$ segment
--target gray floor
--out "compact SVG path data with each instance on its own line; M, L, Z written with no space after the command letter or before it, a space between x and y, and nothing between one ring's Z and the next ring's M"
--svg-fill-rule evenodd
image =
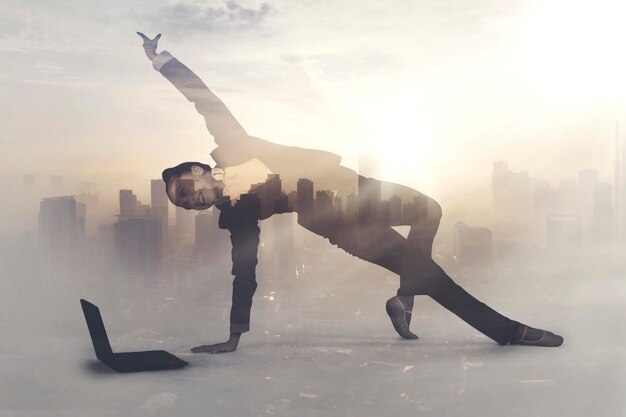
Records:
M345 321L338 328L294 326L293 310L270 310L263 303L264 283L259 284L251 332L245 335L237 352L219 355L191 354L188 348L224 338L228 326L223 304L211 300L208 288L194 289L193 284L161 288L116 288L114 277L106 286L87 281L52 281L30 275L14 264L2 281L0 368L0 416L266 416L405 416L409 415L460 416L625 416L626 331L623 322L625 277L555 274L525 277L524 271L462 282L469 291L498 310L519 321L557 331L566 338L561 348L501 347L478 333L426 297L417 297L413 327L420 337L418 341L401 341L393 331L384 312L384 301L393 293L398 282L376 267L356 265L351 273L369 277L354 285L332 285L332 280L320 278L320 292L305 301L307 306L328 305L328 299L343 307ZM95 360L77 299L87 297L101 307L115 351L166 349L191 363L183 370L133 374L116 374Z

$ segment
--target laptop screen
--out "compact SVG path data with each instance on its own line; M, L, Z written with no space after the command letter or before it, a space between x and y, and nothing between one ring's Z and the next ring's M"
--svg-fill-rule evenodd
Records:
M113 354L98 307L91 303L83 299L80 300L94 348L97 358L103 361L110 360Z

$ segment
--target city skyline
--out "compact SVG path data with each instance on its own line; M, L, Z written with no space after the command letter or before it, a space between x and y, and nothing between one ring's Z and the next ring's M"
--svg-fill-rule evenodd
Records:
M494 162L491 182L493 214L491 222L480 223L462 218L453 219L452 229L440 231L438 241L450 243L452 252L447 255L445 248L439 256L449 256L451 262L466 266L483 267L491 265L493 260L520 250L501 242L516 241L523 245L527 242L550 248L578 247L582 244L616 244L620 242L615 223L618 208L615 203L617 190L612 184L600 181L598 170L583 169L576 180L566 179L553 186L545 181L533 178L528 171L515 172L504 162ZM228 259L230 243L226 234L217 227L218 208L198 212L175 207L173 216L168 216L170 203L166 196L163 180L150 180L150 204L142 203L130 188L121 188L118 193L116 222L98 225L96 236L100 245L111 246L121 268L146 275L168 270L164 260L169 258L194 259L206 258L205 262ZM368 178L362 177L357 188L343 199L330 190L318 190L314 182L306 178L299 179L295 191L285 193L279 174L269 174L263 183L252 184L248 194L242 194L241 198L249 202L256 200L261 214L298 212L301 219L314 218L319 211L332 211L337 222L359 222L406 223L412 217L419 218L427 208L417 199L405 202L396 195L383 200L378 183L368 183ZM91 205L100 203L96 193L90 204L71 196L49 197L41 200L40 219L75 218L71 221L40 220L39 233L44 239L63 232L58 228L74 222L81 225L76 242L56 245L56 250L76 251L88 235L85 230ZM295 217L290 217L286 224L279 216L271 219L273 225L262 239L268 238L269 246L261 252L266 256L278 256L275 266L282 276L293 276L297 268L294 243L282 244L274 236L281 236L287 242L293 242ZM56 201L70 205L66 214L46 208ZM38 182L33 174L24 174L24 185L32 187ZM51 183L60 186L65 180L59 175L50 178ZM104 244L101 238L106 235L111 243ZM285 235L281 228L291 231ZM211 247L219 255L211 254Z
M580 181L580 178L574 179L568 178L562 179L557 182L556 186L540 178L531 177L527 171L521 171L521 175L526 175L526 198L530 198L531 184L532 182L532 192L536 194L551 189L565 188L574 181ZM615 204L617 201L615 196L616 190L613 184L607 181L601 181L599 177L599 170L588 168L579 170L579 177L586 173L594 177L589 180L595 184L605 188L604 192L605 201L609 196L616 210ZM45 186L46 177L49 178L50 184L54 186L54 181L63 181L63 176L38 176L31 174L22 174L23 180L25 186L29 188L38 188L41 192L42 180ZM120 204L119 202L109 201L107 205L102 199L98 199L99 192L94 190L98 189L94 183L83 183L88 184L92 194L86 194L82 191L71 194L70 195L76 196L79 200L83 199L87 200L90 198L97 204L111 206ZM343 215L349 216L352 204L356 204L356 209L352 208L353 210L358 211L359 205L364 203L358 199L350 201L359 195L357 186L353 192L345 196L340 201ZM140 187L147 189L149 193L146 199L155 200L154 193L158 191L160 202L166 201L166 197L162 180L148 180L150 187ZM292 210L293 202L298 193L283 193L275 194L287 199L290 211ZM491 200L496 195L497 191L494 191L494 177L496 171L493 171L490 183L483 186L490 189ZM505 171L512 172L506 163L502 162L494 162L494 167L503 166ZM169 214L168 219L173 220L172 213L169 209L170 204L168 200L166 204L160 203L161 207L166 208ZM394 201L397 196L392 196L387 199L382 199L379 201L389 201L394 207L398 203ZM315 201L315 193L319 191L324 191L331 192L332 190L319 189L311 190L312 194L312 201ZM144 212L153 206L153 201L152 204L142 204L141 209ZM273 173L269 179L276 179L280 184L280 175ZM134 189L125 189L134 194L133 197L139 201ZM494 216L498 216L498 208L494 206ZM111 216L119 215L122 212L111 212ZM253 184L252 189L262 184ZM518 210L520 204L514 204ZM605 187L611 187L610 192ZM62 193L58 196L69 195ZM336 205L336 201L333 201L332 205ZM561 210L560 215L566 212ZM362 196L367 193L361 193ZM520 198L519 194L516 198ZM124 188L119 189L124 191ZM407 204L403 201L402 204ZM376 195L377 191L373 193Z

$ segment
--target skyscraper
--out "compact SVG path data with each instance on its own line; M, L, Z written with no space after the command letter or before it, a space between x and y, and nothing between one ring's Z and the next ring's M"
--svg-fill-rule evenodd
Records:
M84 241L84 229L85 221L84 204L78 207L75 198L71 196L43 198L40 203L39 220L39 239L42 259L46 265L62 268L68 268L77 264L80 259Z
M278 174L268 174L266 182L252 185L251 192L255 194L259 197L261 214L261 218L267 218L273 213L276 206L276 201L281 199L282 195L282 182Z
M177 206L175 210L176 221L175 225L176 245L187 244L194 242L195 224L194 218L197 212L194 210L190 210Z
M159 208L163 208L167 209L169 202L165 189L165 182L161 179L151 179L151 209Z
M138 203L137 197L134 194L131 189L123 189L119 191L119 198L120 216L122 218L135 216Z
M353 223L358 221L359 206L359 202L358 197L355 193L351 193L347 195L346 221L349 223Z
M141 216L147 216L149 213L149 206L146 204L142 204L137 198L133 191L129 189L124 189L119 191L119 200L120 212L119 216L123 218Z
M310 219L313 213L314 203L314 185L312 181L308 179L304 178L300 178L297 183L297 202L298 214L300 218L306 218Z
M396 225L401 224L402 218L402 208L401 199L398 195L393 195L389 200L389 219L391 224Z
M359 212L358 214L359 222L364 224L366 223L379 222L381 218L381 183L376 179L380 177L380 168L378 160L373 155L365 154L360 154L359 157L358 197L359 201Z
M207 257L210 256L212 247L211 232L213 228L214 220L214 216L213 209L200 212L195 218L195 244L196 254L203 257Z
M213 263L221 259L230 260L230 250L231 246L228 231L219 228L219 212L214 206L210 209L202 211L195 217L195 244L196 254L201 263Z
M334 203L335 211L335 215L336 219L341 220L344 218L343 202L341 198L339 196L335 196Z
M163 248L167 248L167 240L169 228L169 201L165 189L165 182L161 179L153 179L151 182L151 205L150 212L152 216L159 218L161 224Z
M276 280L284 282L295 279L296 273L296 267L294 257L294 218L292 213L273 216L272 220L273 226L274 276Z
M322 219L326 219L335 218L335 213L334 204L335 196L333 191L329 190L319 190L314 194L316 195L315 202L315 209L314 207L315 218Z
M297 195L298 197L297 191L291 191L287 196L287 203L289 211L296 212L298 212Z
M159 218L143 216L144 217L136 217L122 218L114 225L115 243L115 247L118 264L124 271L142 276L151 276L155 274L160 270L162 249L161 228L161 224Z

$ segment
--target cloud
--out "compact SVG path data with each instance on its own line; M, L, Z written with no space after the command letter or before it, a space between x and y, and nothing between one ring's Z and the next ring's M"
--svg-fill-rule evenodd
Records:
M201 0L192 0L190 1L182 1L160 8L150 19L162 27L166 27L170 31L177 34L201 32L223 32L248 29L256 27L276 11L272 6L264 2L254 6L248 6L234 0L227 0L220 2Z
M47 75L67 75L68 73L65 67L55 62L49 61L37 61L34 66L40 73Z
M315 67L328 75L338 77L343 77L347 75L351 75L367 73L372 73L378 70L382 70L388 67L392 67L399 64L397 59L393 55L380 51L371 49L369 50L343 51L339 53L312 54L306 57L306 61L310 63Z
M106 14L93 12L77 7L63 8L45 3L39 4L25 1L17 7L5 10L0 10L0 53L37 54L45 53L47 55L61 54L110 53L114 52L110 46L111 40L110 35L104 36L105 30L112 31L116 24L120 25L120 17L124 14L114 11Z

